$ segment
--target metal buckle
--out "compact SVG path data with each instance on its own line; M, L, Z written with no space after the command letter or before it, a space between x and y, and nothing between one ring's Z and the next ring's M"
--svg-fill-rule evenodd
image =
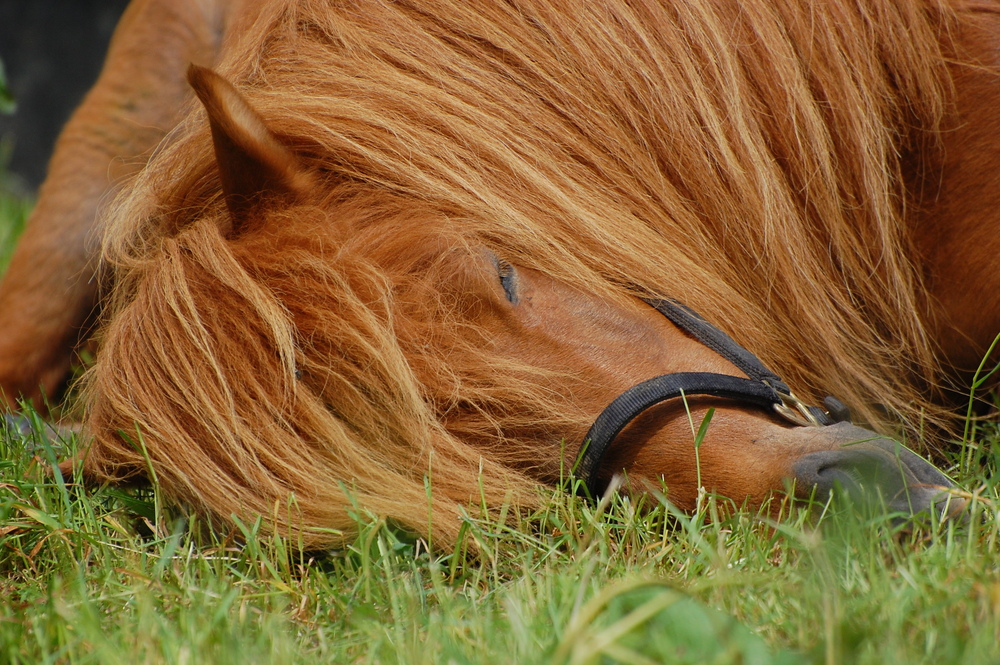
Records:
M776 391L781 399L781 403L775 403L773 406L775 412L787 420L797 425L811 427L819 427L823 425L807 404L790 392L786 393L780 391Z

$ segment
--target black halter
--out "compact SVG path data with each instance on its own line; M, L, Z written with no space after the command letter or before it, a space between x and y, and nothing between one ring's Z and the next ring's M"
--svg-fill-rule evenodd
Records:
M825 426L850 419L847 407L831 396L824 400L827 411L805 404L796 398L782 379L768 369L757 357L689 308L667 299L644 299L678 327L725 358L747 375L746 379L717 373L699 372L685 372L661 375L638 384L619 395L602 411L586 434L576 468L576 476L583 480L591 497L597 497L603 488L598 485L597 473L608 448L623 428L650 407L673 398L695 395L705 395L727 398L754 405L773 411L795 424L805 426Z

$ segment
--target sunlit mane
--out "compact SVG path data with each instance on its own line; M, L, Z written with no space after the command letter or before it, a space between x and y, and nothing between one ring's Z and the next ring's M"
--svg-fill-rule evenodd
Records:
M276 134L322 176L324 186L310 201L264 212L257 232L230 239L219 229L224 210L203 110L193 109L116 206L106 230L104 260L115 285L100 363L89 378L93 443L87 469L100 476L120 479L146 470L140 439L147 441L162 487L216 516L264 514L273 528L299 534L306 546L329 546L351 528L350 501L446 540L456 537L462 505L533 504L535 483L556 479L580 442L561 442L560 432L593 419L594 413L566 413L551 405L560 378L505 364L470 332L449 324L464 279L462 256L486 250L612 300L633 293L669 294L705 314L771 365L805 396L838 395L864 418L877 423L883 409L913 425L928 414L928 389L941 383L920 312L921 286L901 218L921 169L904 172L903 157L933 145L950 86L938 43L950 20L933 2L757 2L677 1L498 2L479 0L332 3L270 1L232 37L216 70L235 84ZM518 433L546 441L552 452L542 460Z

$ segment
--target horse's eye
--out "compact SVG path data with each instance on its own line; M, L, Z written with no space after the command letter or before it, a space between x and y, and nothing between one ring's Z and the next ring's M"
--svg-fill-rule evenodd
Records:
M497 267L501 285L509 302L513 304L518 304L517 285L517 277L515 269L512 265L501 259L497 261Z

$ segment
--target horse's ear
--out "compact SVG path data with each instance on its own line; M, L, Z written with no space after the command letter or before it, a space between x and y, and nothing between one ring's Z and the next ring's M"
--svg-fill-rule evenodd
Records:
M275 195L298 196L307 193L312 187L312 176L290 149L281 143L266 125L263 119L233 85L214 71L192 64L187 71L188 80L207 112L211 128L215 153L225 200L231 216L233 227L230 232L238 233L247 221L255 206L264 198Z

